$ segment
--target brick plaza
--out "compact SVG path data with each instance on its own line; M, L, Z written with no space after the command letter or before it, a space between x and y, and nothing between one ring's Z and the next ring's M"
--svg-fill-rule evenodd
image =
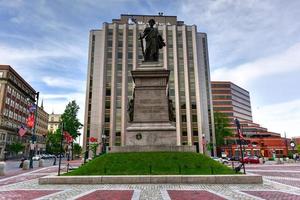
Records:
M234 199L266 199L270 200L283 199L300 199L300 163L294 164L268 165L247 165L247 169L248 173L263 175L264 180L264 184L240 185L200 184L139 184L125 185L126 184L113 185L38 185L38 178L57 173L57 166L53 166L42 168L37 168L31 171L27 171L23 173L17 173L4 177L0 177L0 199L26 200L35 199L78 199L82 200L95 199L105 200L109 199L118 200L135 200L139 199L144 200L152 199L163 200L203 200L207 199L211 200ZM81 164L78 161L71 164L74 166Z

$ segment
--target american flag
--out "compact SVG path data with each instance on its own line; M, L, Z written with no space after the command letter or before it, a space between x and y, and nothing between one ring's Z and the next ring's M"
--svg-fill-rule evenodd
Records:
M22 126L20 127L18 132L21 137L24 136L27 131L27 129L28 128L24 127L24 125L20 125Z

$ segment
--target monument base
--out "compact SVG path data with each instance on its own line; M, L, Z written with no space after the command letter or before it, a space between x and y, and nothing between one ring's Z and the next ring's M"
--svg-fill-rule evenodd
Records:
M194 146L183 146L159 145L151 145L141 146L136 145L132 146L112 146L110 149L109 153L126 152L196 152L196 147Z
M149 145L154 146L158 145L177 146L176 129L174 125L173 126L170 122L166 122L164 123L131 123L127 128L125 143L128 146L136 145L140 146Z

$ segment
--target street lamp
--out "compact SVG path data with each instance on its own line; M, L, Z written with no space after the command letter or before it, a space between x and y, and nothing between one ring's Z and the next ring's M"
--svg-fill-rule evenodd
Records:
M238 137L239 137L240 147L241 156L243 169L244 170L244 174L246 174L245 167L244 158L242 144L242 140L243 138L241 130L241 126L239 121L237 118L234 120L236 125Z
M105 154L106 152L106 135L104 134L102 134L102 153Z
M35 93L35 98L36 102L35 106L34 121L34 125L32 130L32 134L30 144L30 163L29 167L32 168L33 168L33 157L35 153L36 137L36 127L38 112L38 104L39 96L39 92Z

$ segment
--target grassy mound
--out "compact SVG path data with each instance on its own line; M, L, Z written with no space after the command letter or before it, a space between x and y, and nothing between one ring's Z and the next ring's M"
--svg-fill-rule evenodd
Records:
M150 175L148 174L157 175L177 175L181 174L190 175L200 175L223 174L234 174L235 172L230 168L220 163L219 163L204 155L196 153L184 152L133 152L129 153L111 153L103 155L91 161L75 170L70 172L65 175L113 175Z

